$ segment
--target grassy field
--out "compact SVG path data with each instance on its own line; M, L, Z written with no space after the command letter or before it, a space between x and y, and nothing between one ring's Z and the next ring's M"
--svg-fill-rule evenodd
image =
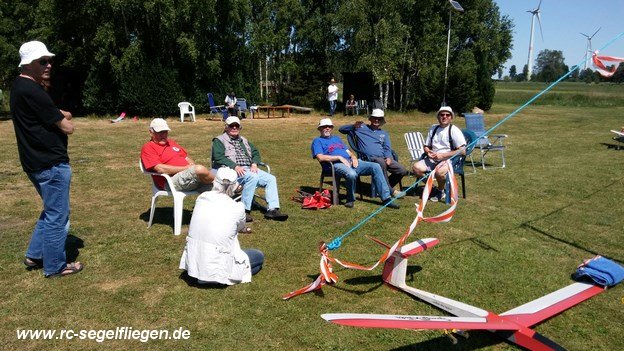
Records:
M73 168L71 234L73 244L82 243L78 258L87 265L80 275L53 280L44 279L39 271L25 271L21 261L41 203L19 164L12 121L0 121L0 135L8 147L0 157L2 205L0 209L0 350L100 350L104 349L195 350L510 350L517 349L487 332L471 332L470 338L455 346L439 332L359 329L332 325L321 320L320 313L345 312L444 315L441 311L381 285L381 270L362 272L336 268L340 283L323 288L322 292L283 301L279 297L312 281L318 272L317 243L344 233L379 207L378 199L363 198L352 210L341 206L316 212L302 209L290 199L296 189L318 186L319 164L311 158L309 148L320 113L281 119L244 120L243 134L254 142L278 179L282 207L291 217L284 223L266 221L254 211L253 234L241 237L241 246L260 248L266 255L265 267L250 283L221 289L204 289L187 284L177 267L186 236L173 237L172 199L159 199L154 227L146 229L150 200L149 179L140 173L137 164L141 145L148 140L148 118L111 125L106 119L76 118L77 131L70 139L70 155ZM467 176L467 199L461 199L456 216L447 224L420 224L413 237L438 237L441 242L437 247L412 259L407 284L500 313L571 283L570 275L582 260L600 254L624 262L624 152L606 146L613 143L609 130L624 126L624 87L571 84L556 89L563 101L546 96L501 126L496 132L508 134L507 168L482 170ZM624 289L620 285L536 327L538 331L571 350L624 350L621 322L624 318ZM335 257L370 264L381 254L380 248L364 237L366 233L388 242L396 240L413 220L415 196L400 200L401 210L385 210L347 238ZM112 329L116 328L190 330L190 340L141 341L49 340L29 341L17 340L16 329ZM181 123L170 117L171 137L183 144L198 163L209 163L211 138L222 131L222 123L199 117L196 123ZM506 116L542 86L531 84L499 84L496 102L485 121L490 126ZM435 120L432 115L388 113L386 129L390 131L394 147L402 160L408 159L402 132L417 130L424 132ZM186 200L183 233L187 229L194 201ZM429 204L428 215L443 211L444 204ZM338 125L355 120L340 116L333 120ZM458 117L454 122L462 128L465 122Z

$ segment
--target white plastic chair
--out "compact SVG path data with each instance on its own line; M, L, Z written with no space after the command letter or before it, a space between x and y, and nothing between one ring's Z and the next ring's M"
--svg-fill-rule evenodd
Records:
M152 194L150 214L149 221L147 227L151 227L155 211L155 205L156 199L160 196L172 196L174 201L174 235L180 235L183 215L183 202L185 197L189 195L195 195L200 194L196 191L179 191L174 188L171 177L169 175L146 171L140 159L139 160L139 165L141 172L149 176L152 181ZM166 181L165 189L163 190L157 187L152 176L158 176L163 177Z
M181 102L177 105L180 109L180 116L181 122L184 122L184 117L187 113L191 115L191 119L194 123L195 121L195 110L193 106L190 103L186 102Z

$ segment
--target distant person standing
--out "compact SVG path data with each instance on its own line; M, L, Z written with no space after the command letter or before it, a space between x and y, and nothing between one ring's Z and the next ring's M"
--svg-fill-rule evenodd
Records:
M327 89L328 93L327 95L329 103L330 108L329 109L329 116L333 116L335 112L337 100L338 98L338 92L339 88L336 86L334 77L332 78L329 85Z
M70 208L69 195L72 172L67 151L68 135L74 132L71 113L58 109L44 88L44 84L49 81L52 67L52 59L55 55L47 50L46 45L38 41L30 41L21 46L19 52L21 60L19 66L21 73L14 81L10 93L10 108L17 140L18 151L22 167L42 199L43 208L32 234L24 262L27 268L43 268L45 277L59 277L80 272L84 267L80 262L66 263L65 245L68 233Z

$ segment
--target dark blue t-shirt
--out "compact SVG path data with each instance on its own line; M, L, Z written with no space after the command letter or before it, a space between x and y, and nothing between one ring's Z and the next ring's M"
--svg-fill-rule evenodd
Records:
M67 147L68 138L58 127L56 123L65 118L45 90L37 83L27 78L17 77L12 86L10 94L10 108L16 135L19 155L23 170L29 173L36 172L64 162L69 162Z

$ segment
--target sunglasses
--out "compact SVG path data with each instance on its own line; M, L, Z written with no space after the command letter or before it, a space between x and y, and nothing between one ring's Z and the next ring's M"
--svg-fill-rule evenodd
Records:
M229 127L227 128L236 129L240 129L240 125L236 124L231 124L227 126Z
M53 64L53 60L51 59L41 59L37 61L41 66L47 66L49 64Z
M450 117L453 115L446 113L442 113L438 115L441 117Z

